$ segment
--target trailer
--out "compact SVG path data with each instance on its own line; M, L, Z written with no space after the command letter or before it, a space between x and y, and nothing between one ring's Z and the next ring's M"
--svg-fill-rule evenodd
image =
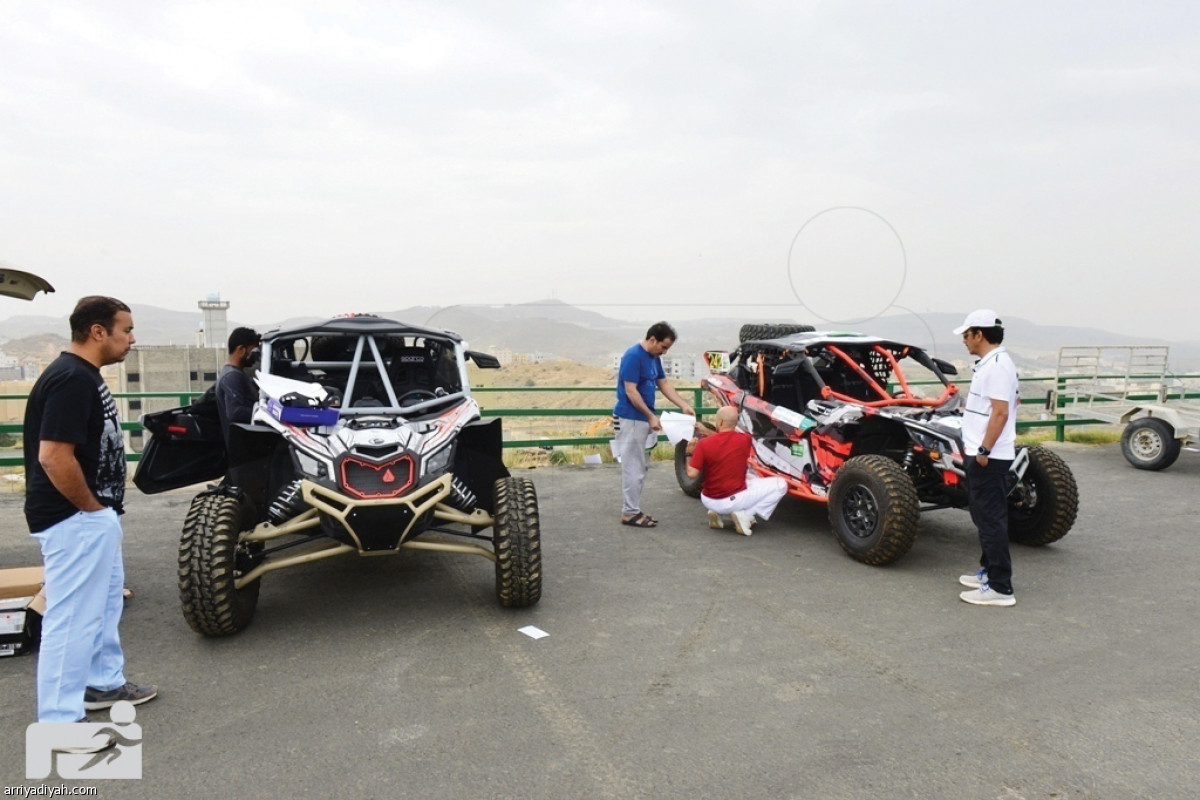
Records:
M1067 417L1124 425L1121 441L1123 456L1137 469L1162 470L1174 463L1186 446L1190 451L1200 438L1200 392L1190 388L1169 370L1169 346L1071 346L1060 348L1055 385L1047 402L1050 409Z

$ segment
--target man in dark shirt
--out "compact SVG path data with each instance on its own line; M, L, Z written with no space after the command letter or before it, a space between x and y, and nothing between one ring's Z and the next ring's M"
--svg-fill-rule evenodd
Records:
M238 327L230 335L228 341L229 356L218 377L215 394L223 434L228 445L230 426L235 423L247 423L251 421L254 407L258 394L245 370L257 363L261 337L252 328Z
M686 472L689 478L694 480L703 474L701 500L707 510L710 528L723 528L722 515L729 514L738 533L750 536L756 516L765 520L769 518L787 490L786 480L778 476L748 478L747 471L753 444L750 434L736 430L738 413L734 406L722 406L716 413L716 433L696 441Z
M25 513L32 535L40 542L45 570L46 611L42 630L37 680L38 722L75 722L85 720L84 709L106 709L122 699L137 704L154 698L158 688L126 682L118 628L123 606L122 532L118 516L122 513L126 475L124 447L116 405L99 371L102 366L123 361L135 341L130 308L115 298L92 296L80 300L70 318L72 344L39 377L29 396L24 423L24 452L27 481Z

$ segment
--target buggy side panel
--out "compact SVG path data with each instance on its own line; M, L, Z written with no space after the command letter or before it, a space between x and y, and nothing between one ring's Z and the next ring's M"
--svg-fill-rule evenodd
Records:
M289 448L281 436L269 427L251 424L233 424L230 429L228 468L225 483L241 492L243 499L249 503L255 520L260 521L265 518L266 510L270 503L286 485L297 477Z
M502 460L502 427L500 417L476 420L464 426L458 436L453 474L466 484L469 489L476 494L479 506L490 514L494 512L494 485L496 480L510 476Z

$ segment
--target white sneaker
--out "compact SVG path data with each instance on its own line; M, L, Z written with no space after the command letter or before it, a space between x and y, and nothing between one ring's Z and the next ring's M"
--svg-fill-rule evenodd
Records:
M752 515L744 511L732 511L730 516L738 533L748 536L751 535L754 519Z
M987 573L984 569L980 568L976 573L961 575L958 579L961 585L971 588L978 588L983 584L987 582Z
M720 515L714 511L708 511L707 516L708 524L711 529L724 529L724 523Z
M970 604L990 606L1015 606L1015 594L1002 594L994 590L985 582L977 589L960 593L960 599Z
M89 743L82 745L55 747L55 752L70 754L92 754L102 752L114 747L117 743L117 739L110 733L97 733ZM89 723L89 719L85 716L79 723Z

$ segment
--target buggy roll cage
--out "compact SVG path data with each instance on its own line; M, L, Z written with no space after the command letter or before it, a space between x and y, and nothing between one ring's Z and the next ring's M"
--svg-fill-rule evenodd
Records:
M808 336L808 341L776 340L743 343L731 355L731 360L748 357L746 345L769 344L780 349L779 361L771 370L774 375L784 375L801 370L817 388L822 399L834 399L872 408L901 406L906 407L939 407L958 393L958 387L947 378L945 371L954 372L953 367L947 363L931 357L921 348L888 341L859 339L855 344L870 344L870 351L884 360L900 386L900 396L889 394L881 382L842 346L824 339L815 340ZM879 399L871 400L836 391L826 383L813 363L809 350L818 346L823 354L828 354L851 369ZM909 356L935 375L946 388L937 398L921 398L914 394L898 361ZM758 396L766 397L766 358L760 351L756 355Z
M288 373L285 377L309 378L312 369L327 373L348 371L339 417L396 414L408 417L416 416L432 408L457 402L471 396L466 366L468 358L484 368L498 367L499 363L491 356L466 350L462 339L456 333L415 326L370 316L337 317L326 322L269 331L262 338L262 363L266 374ZM402 339L433 354L433 350L444 351L437 356L445 360L445 350L452 353L457 390L446 392L446 386L432 384L397 394L393 373L402 355L390 352L396 339ZM312 338L326 336L354 340L354 355L348 360L313 359ZM370 383L372 388L382 388L386 396L386 405L355 406L356 391L377 375L378 381ZM418 389L434 395L437 390L445 393L423 401L402 406L400 400L406 395ZM302 358L296 358L293 345L298 341L306 341L307 349ZM285 344L293 344L290 352L281 346Z

